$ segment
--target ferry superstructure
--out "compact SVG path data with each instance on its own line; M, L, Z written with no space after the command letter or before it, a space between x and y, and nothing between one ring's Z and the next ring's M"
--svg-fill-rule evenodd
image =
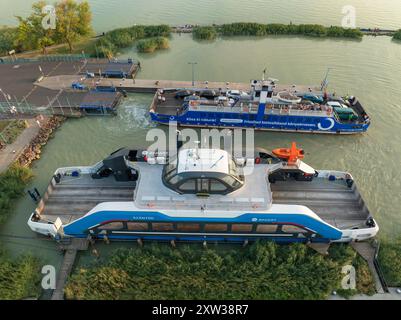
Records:
M102 161L93 166L60 168L55 172L46 194L28 220L28 224L32 231L57 239L70 238L85 238L119 240L202 241L219 241L238 242L268 239L279 242L343 242L367 240L375 236L379 228L366 206L350 174L346 172L313 169L298 157L280 158L262 149L255 150L253 157L234 157L222 149L197 149L180 149L176 156L169 156L168 152L151 153L146 151L123 149L118 150Z
M261 130L310 133L351 134L365 132L370 124L370 118L356 97L337 97L332 94L328 94L323 91L298 91L290 88L277 92L275 79L251 81L251 88L249 93L239 91L232 95L233 90L188 89L182 90L159 90L150 109L150 116L152 121L162 124L168 124L173 121L182 126L232 128L252 128ZM186 96L183 92L188 92Z

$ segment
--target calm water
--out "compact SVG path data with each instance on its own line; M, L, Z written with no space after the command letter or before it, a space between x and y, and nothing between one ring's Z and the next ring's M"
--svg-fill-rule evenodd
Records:
M340 25L343 16L342 11L343 6L348 5L354 6L356 10L356 25L364 27L401 28L401 4L399 0L306 0L253 0L247 1L239 0L115 0L88 0L92 8L94 19L94 27L96 31L101 32L113 28L135 24L150 24L161 23L176 24L195 23L204 24L240 21L273 22L292 23L317 23L327 25ZM16 23L15 15L25 16L29 14L31 6L37 0L0 0L0 25L4 24L11 25ZM48 3L53 3L53 0L47 0Z
M299 38L295 37L241 38L220 39L212 43L200 43L192 40L190 35L175 36L170 41L171 49L149 55L138 55L133 48L122 52L122 56L139 58L143 67L140 78L191 80L191 70L188 61L197 61L196 78L206 80L247 82L253 78L259 78L263 69L268 66L269 75L279 79L281 83L320 83L327 67L333 67L330 78L330 89L342 94L351 93L359 97L372 118L372 126L366 134L354 136L335 136L275 133L256 133L256 145L268 148L287 146L294 140L307 151L307 162L318 169L329 169L348 170L353 174L369 207L381 226L380 237L396 237L401 230L401 173L400 168L401 160L401 98L401 44L393 42L389 37L366 37L361 41ZM117 117L68 120L44 149L42 158L33 165L36 178L32 185L43 192L54 170L60 166L81 165L91 165L121 146L132 146L143 143L148 129L152 127L146 114L152 96L144 94L136 94L128 97L120 108ZM338 8L343 1L326 1L324 5L317 1L309 1L307 10L303 1L287 1L289 8L282 7L279 1L270 1L271 6L263 5L266 10L264 16L257 8L268 1L202 1L198 6L192 1L170 1L164 10L156 4L166 3L154 0L137 6L137 1L108 1L94 1L95 24L104 23L114 26L113 19L105 19L108 8L126 7L120 23L165 22L211 22L219 16L225 21L234 20L250 16L260 21L270 21L272 16L276 20L285 15L281 21L335 23L335 10L326 10L324 6L332 8L328 3L335 3ZM371 14L370 22L385 27L395 27L400 16L400 4L396 5L396 1L366 1L347 1ZM29 251L37 253L54 263L58 263L60 255L54 250L55 244L46 240L13 238L3 238L14 253ZM25 223L36 205L26 196L17 205L14 215L1 230L0 234L10 234L16 236L35 237ZM29 1L14 1L14 5L22 15ZM390 12L362 4L367 3L377 6L376 2L382 4L387 3ZM314 8L310 3L316 3L319 9Z

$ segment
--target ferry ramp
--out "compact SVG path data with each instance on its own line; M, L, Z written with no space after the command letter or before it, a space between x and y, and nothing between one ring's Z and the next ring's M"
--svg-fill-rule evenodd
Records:
M344 181L340 180L334 181L330 181L324 178L316 178L312 181L278 181L271 184L271 188L273 195L273 203L278 204L287 204L302 205L307 207L313 211L321 218L328 223L333 225L340 229L346 229L359 226L365 223L366 219L369 217L369 213L360 195L355 186L349 188Z
M94 179L88 174L83 174L78 177L66 176L62 176L58 184L53 177L47 191L37 209L43 219L53 222L59 217L65 225L83 216L99 203L111 201L133 201L133 194L135 187L135 182L124 182L116 181L113 176L100 179Z

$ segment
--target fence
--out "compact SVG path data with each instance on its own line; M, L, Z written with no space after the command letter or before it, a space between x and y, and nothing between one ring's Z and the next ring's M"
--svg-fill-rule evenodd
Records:
M73 62L85 60L90 58L90 56L85 54L73 54L69 55L49 55L41 56L37 58L14 58L10 57L4 58L0 58L0 63L7 64L19 64L24 63L45 62Z
M50 104L46 106L40 107L35 106L26 102L22 102L18 103L11 101L6 102L0 102L0 118L15 118L39 115L39 114L44 115L52 116L53 115L59 115L73 117L78 117L82 115L77 106L72 105L60 107L58 105L57 107Z

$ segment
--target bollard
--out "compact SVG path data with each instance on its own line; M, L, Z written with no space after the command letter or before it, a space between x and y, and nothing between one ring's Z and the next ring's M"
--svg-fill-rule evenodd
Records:
M143 242L141 238L138 238L137 241L138 245L142 247L143 247Z

